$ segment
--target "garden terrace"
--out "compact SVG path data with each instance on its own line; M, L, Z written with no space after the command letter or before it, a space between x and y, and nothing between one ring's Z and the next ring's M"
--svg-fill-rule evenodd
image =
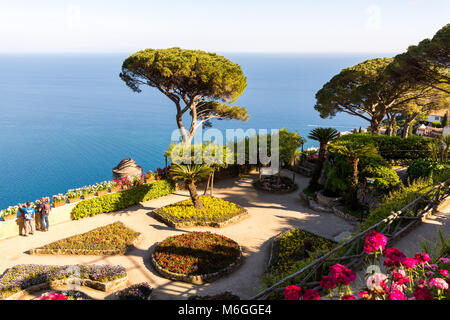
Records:
M212 281L224 275L233 271L242 261L242 255L240 246L232 240L224 236L208 232L191 232L180 235L169 237L157 245L151 257L153 265L163 276L173 280L177 280L200 284L206 281Z
M74 236L54 242L36 249L31 249L29 254L48 254L63 255L67 254L72 255L123 255L142 238L141 234L130 229L120 222L116 222L106 226L100 227L79 235Z
M107 291L113 286L115 286L115 281L126 281L127 275L125 268L119 265L115 266L103 265L81 265L63 266L45 265L28 264L24 265L17 265L7 270L0 279L0 299L6 299L11 296L19 293L23 290L30 290L34 287L37 291L45 287L50 287L54 283L65 283L70 277L74 276L76 272L81 281L82 285L86 285L99 290Z
M154 210L153 213L155 217L170 226L177 227L194 226L198 225L216 227L221 227L230 223L235 222L243 218L248 216L247 210L240 206L232 202L209 196L199 196L206 209L196 209L193 204L191 199L182 201Z

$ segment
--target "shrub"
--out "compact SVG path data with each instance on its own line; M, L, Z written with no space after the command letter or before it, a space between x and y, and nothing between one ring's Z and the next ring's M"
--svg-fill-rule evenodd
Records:
M391 191L400 189L402 187L402 183L399 178L398 174L392 169L388 167L378 166L374 166L370 165L363 168L360 173L359 177L362 179L367 178L365 177L375 178L373 186L378 192L385 194L391 192Z
M153 290L149 284L145 282L142 283L136 284L135 284L131 286L117 292L116 293L116 294L120 300L148 300Z
M180 224L193 225L206 225L217 226L217 223L224 222L247 211L245 209L234 203L217 198L208 196L200 196L200 198L205 207L205 209L200 210L195 208L191 199L184 200L158 209L154 211L156 215L167 223L176 225Z
M450 173L450 160L446 163L442 163L429 159L417 159L412 162L408 168L408 173L409 177L413 180L420 178L426 178L426 177L444 174L447 172Z
M157 245L153 254L156 263L163 269L173 273L185 275L203 275L221 271L237 261L241 254L239 246L236 242L224 236L208 232L192 232L169 237Z
M368 144L372 144L376 146L381 156L387 159L415 159L428 157L433 144L437 146L438 140L434 139L415 136L406 138L402 138L397 136L377 135L356 133L342 136L337 140L350 141L366 145Z
M220 300L240 300L240 297L236 295L235 295L231 292L227 291L214 295L209 295L201 296L199 295L189 296L187 300L213 300L211 301Z
M38 253L51 254L57 253L58 254L79 254L90 255L125 254L127 250L139 236L139 233L127 228L122 222L117 222L112 224L94 229L88 232L57 241L44 246L37 249Z
M76 220L91 216L94 216L98 214L112 212L126 208L139 203L170 194L175 190L174 183L169 180L159 180L151 183L138 186L128 190L81 201L72 209L72 219Z

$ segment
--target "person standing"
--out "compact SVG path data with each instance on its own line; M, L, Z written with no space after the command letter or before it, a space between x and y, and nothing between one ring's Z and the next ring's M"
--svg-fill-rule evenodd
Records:
M50 213L51 208L49 203L49 199L47 198L43 198L40 206L41 224L42 229L41 230L45 232L48 231L49 226L49 222L48 217Z
M24 220L25 226L25 236L29 236L27 235L30 234L34 235L34 224L33 222L35 213L35 209L32 207L30 202L27 202L26 206L24 209L25 213L24 217L25 221Z
M19 227L19 235L25 235L25 228L24 221L25 209L24 211L25 205L23 204L18 204L17 218L17 222Z

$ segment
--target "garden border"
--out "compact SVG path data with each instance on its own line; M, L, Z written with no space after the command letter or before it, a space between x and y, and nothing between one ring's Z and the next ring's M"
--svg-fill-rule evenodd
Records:
M160 242L156 242L153 250L150 255L153 267L157 270L160 275L170 280L179 281L200 285L206 282L212 282L224 276L233 272L243 263L244 259L241 246L232 240L237 244L239 248L240 253L235 262L232 263L226 267L216 272L212 273L192 276L193 275L187 275L175 273L169 271L161 267L157 262L154 257L154 252Z
M235 203L233 203L239 207L240 211L230 218L224 221L215 221L204 219L178 221L168 218L164 212L164 215L159 212L160 208L156 209L152 211L154 218L162 222L171 227L176 228L184 227L203 226L207 226L217 228L221 228L228 225L233 224L250 217L248 210Z
M120 255L124 255L130 251L132 247L136 245L143 240L143 236L140 232L134 241L130 244L126 246L125 251L119 249L113 250L114 249L106 250L108 249L102 250L76 249L43 249L41 248L31 249L27 252L31 255L80 255L101 256Z
M15 293L3 299L6 300L18 300L27 294L43 290L50 289L55 289L63 285L66 285L70 283L74 283L75 279L72 277L66 279L49 281L31 286ZM95 290L106 292L111 292L124 284L128 281L128 274L124 277L120 278L106 282L95 281L90 279L76 279L80 281L80 286L83 286L91 288ZM69 282L70 279L73 282Z

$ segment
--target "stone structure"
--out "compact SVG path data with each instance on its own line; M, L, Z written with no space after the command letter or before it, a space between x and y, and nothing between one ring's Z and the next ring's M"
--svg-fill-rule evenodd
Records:
M128 177L130 178L134 176L139 175L139 177L142 173L142 169L133 159L129 158L125 158L112 170L113 174L113 179L119 179L127 176Z

